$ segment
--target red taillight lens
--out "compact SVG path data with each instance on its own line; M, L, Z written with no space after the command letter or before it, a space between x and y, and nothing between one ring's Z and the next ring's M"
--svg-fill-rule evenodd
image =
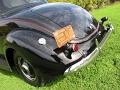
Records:
M78 51L79 47L77 44L72 44L72 48L74 52Z

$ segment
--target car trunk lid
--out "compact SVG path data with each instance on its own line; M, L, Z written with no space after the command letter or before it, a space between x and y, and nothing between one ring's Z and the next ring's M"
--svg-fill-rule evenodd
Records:
M76 38L82 38L80 39L84 38L93 32L94 30L89 29L88 27L92 24L94 27L93 22L93 18L86 10L81 8L81 7L71 4L65 3L54 3L50 4L46 4L39 6L35 6L37 7L32 8L32 12L44 17L45 17L52 21L61 27L61 28L66 26L71 25L74 31Z

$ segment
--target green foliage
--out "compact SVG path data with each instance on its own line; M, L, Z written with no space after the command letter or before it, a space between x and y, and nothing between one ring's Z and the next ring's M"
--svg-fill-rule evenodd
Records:
M114 2L116 1L120 1L120 0L47 0L50 2L68 2L81 6L89 11L90 10L92 10L94 8L99 8Z

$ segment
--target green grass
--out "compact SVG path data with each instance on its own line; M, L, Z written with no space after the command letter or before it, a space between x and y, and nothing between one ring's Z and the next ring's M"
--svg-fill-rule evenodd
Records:
M97 58L87 66L78 71L73 73L69 75L63 76L65 77L60 77L56 80L48 84L47 85L47 86L37 88L30 85L26 83L16 75L9 73L5 71L0 71L0 90L120 90L120 3L116 3L116 4L103 8L96 10L93 11L92 14L99 19L103 16L109 16L111 21L113 24L115 28L115 30L105 45L103 49Z

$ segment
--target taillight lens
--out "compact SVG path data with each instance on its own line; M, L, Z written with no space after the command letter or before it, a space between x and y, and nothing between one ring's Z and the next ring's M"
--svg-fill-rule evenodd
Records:
M79 50L79 46L76 44L72 44L72 48L74 52L77 52Z

